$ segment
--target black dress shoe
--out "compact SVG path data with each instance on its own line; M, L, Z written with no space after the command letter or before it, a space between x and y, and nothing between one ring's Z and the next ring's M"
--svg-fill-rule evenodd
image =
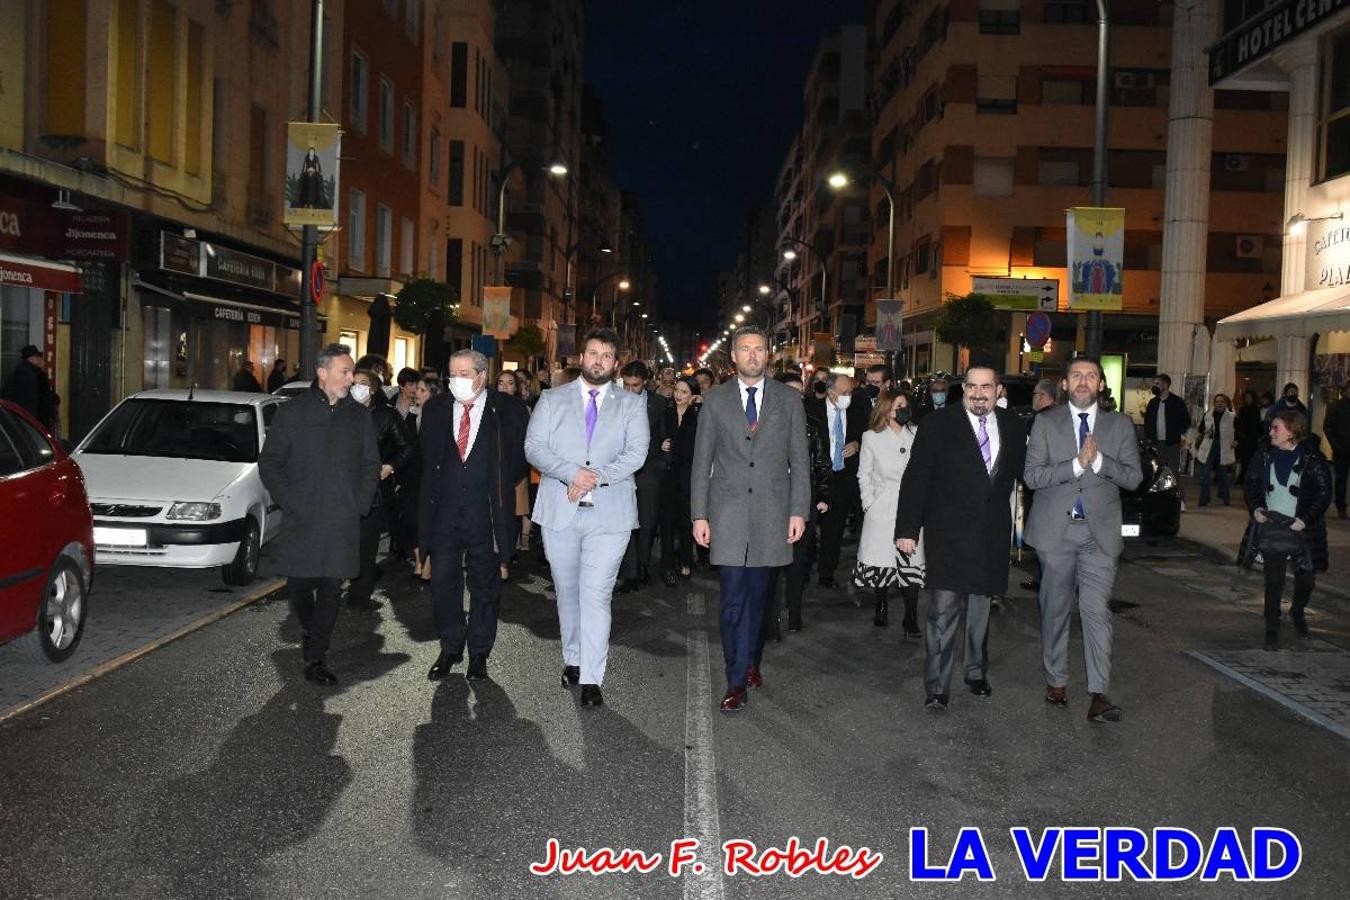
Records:
M649 567L645 566L640 566L639 571L638 580L642 586L652 586L652 580Z
M334 685L337 683L337 678L326 668L321 660L316 660L306 664L304 675L305 679L314 683L327 686Z
M992 694L992 690L988 681L984 678L975 680L967 680L966 683L971 693L980 697L990 697Z
M581 685L581 692L580 701L583 706L593 706L598 707L603 705L603 696L600 687L594 684Z
M427 679L435 681L443 679L452 669L456 665L461 661L462 657L458 655L453 655L447 651L442 650L435 662L428 672Z
M926 700L924 706L925 711L929 713L945 713L948 708L948 695L930 695Z
M471 680L484 680L488 679L487 664L487 656L471 656L465 675L466 679Z
M580 672L579 666L564 666L561 675L561 683L562 687L567 688L579 684Z
M665 586L669 587L673 587L677 585L677 578L676 573L669 571L663 573L662 579Z

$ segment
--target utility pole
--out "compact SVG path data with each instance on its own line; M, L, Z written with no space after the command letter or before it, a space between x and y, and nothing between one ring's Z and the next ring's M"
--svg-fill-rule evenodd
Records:
M1096 0L1098 12L1098 39L1095 130L1093 161L1092 201L1094 206L1100 208L1106 205L1107 177L1107 152L1109 105L1108 83L1109 71L1109 0ZM1102 348L1103 317L1101 310L1091 309L1086 313L1085 350L1090 357L1100 359Z
M312 281L318 247L318 227L309 224L302 226L302 251L300 311L300 377L305 380L312 378L317 366L318 347L317 318L317 303L312 294ZM324 0L312 0L312 10L307 122L319 123L321 115L322 68L323 50L323 18Z

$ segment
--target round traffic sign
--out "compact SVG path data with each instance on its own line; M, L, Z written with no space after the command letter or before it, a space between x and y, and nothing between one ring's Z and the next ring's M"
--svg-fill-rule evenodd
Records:
M325 268L322 260L315 260L312 265L310 275L310 292L312 301L316 306L321 302L325 285Z
M1049 316L1043 312L1034 312L1028 316L1025 331L1025 338L1032 347L1042 347L1051 336L1051 322Z

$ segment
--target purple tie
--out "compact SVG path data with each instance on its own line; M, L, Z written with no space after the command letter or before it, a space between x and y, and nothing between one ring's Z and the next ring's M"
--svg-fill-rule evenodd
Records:
M992 460L990 440L987 429L986 416L980 416L978 419L979 425L978 440L980 449L987 473L992 472Z
M589 447L598 417L597 396L599 392L596 388L588 391L590 398L586 411L585 425L586 429L586 440Z

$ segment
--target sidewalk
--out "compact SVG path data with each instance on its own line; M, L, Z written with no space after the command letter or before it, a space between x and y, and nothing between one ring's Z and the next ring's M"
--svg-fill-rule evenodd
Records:
M1186 509L1181 518L1180 538L1202 547L1214 561L1233 565L1249 518L1246 508L1238 496L1230 507L1215 503L1201 509L1194 498L1198 492L1191 478L1183 481L1187 500ZM1329 571L1317 574L1316 590L1343 603L1350 604L1350 519L1338 519L1333 508L1327 520Z

